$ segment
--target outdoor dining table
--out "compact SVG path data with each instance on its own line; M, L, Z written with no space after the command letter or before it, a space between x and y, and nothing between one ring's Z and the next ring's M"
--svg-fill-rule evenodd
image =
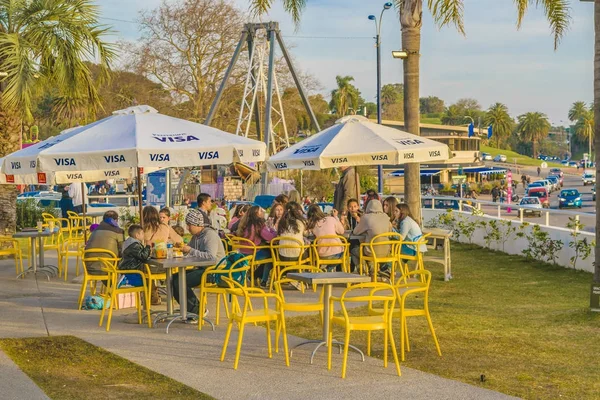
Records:
M186 267L209 267L215 265L215 261L210 261L197 257L176 257L167 259L150 259L147 263L150 265L161 267L165 269L166 273L167 301L167 312L158 314L154 320L153 327L159 322L170 319L166 328L166 333L168 333L170 325L177 320L181 320L185 322L189 316L194 316L200 318L200 316L187 311L186 269ZM179 301L180 305L180 309L178 313L173 311L172 302L173 297L172 290L172 281L173 269L177 269L177 271L180 275L178 280L180 297ZM202 319L211 325L213 332L215 328L213 323L205 318Z
M332 286L335 284L364 283L372 281L370 277L366 276L341 272L325 272L321 273L288 273L287 277L304 283L308 285L324 285L324 293L323 300L324 304L322 336L322 340L308 340L293 347L295 348L307 344L317 344L310 357L310 362L312 365L314 356L320 347L326 346L330 328L329 323L329 302L332 296ZM359 353L364 361L364 355L362 351L354 346L349 345L350 348ZM341 348L345 343L333 339L332 344Z
M450 242L450 238L452 235L452 231L438 228L423 228L423 234L430 234L429 238L434 240L434 248L437 239L443 240L444 253L443 257L429 256L425 256L424 259L426 261L430 261L440 263L444 265L444 280L448 281L452 279L451 263Z
M12 238L29 238L31 251L30 265L28 269L17 275L17 279L30 273L36 274L41 272L45 274L49 281L51 275L55 275L57 271L51 271L45 266L44 255L44 247L41 239L45 237L50 237L56 233L46 230L39 231L36 229L34 230L26 230L13 234ZM38 261L36 255L36 242L39 249L39 269L38 266Z
M106 211L107 210L101 211L103 210L99 211L86 211L85 216L93 219L94 223L97 223L98 219L103 217ZM81 217L82 217L85 215L82 213L77 214Z

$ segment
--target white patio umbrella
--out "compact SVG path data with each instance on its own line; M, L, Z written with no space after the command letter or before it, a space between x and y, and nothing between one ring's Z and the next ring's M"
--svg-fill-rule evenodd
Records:
M185 167L229 164L235 161L246 162L255 162L264 161L266 156L266 145L262 142L235 135L204 125L160 114L154 108L147 106L137 106L114 112L112 116L83 127L82 131L40 152L38 156L38 167L39 171L68 172L98 170L106 170L110 168L136 168L139 177L139 168L149 168ZM141 215L141 191L139 191L140 211Z
M285 170L289 169L316 170L335 167L385 164L392 165L411 163L432 162L450 159L450 152L448 146L439 142L371 122L363 116L348 116L336 121L335 125L320 132L272 156L268 161L269 170Z

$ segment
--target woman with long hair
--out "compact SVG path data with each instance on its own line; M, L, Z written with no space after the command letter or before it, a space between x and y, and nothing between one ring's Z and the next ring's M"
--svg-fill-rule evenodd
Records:
M395 214L396 207L399 203L397 199L392 196L388 196L383 202L383 210L388 216L390 220L392 223L395 219L394 213Z
M288 202L285 207L285 211L280 221L279 221L277 230L278 236L290 237L295 239L302 243L304 240L304 234L306 230L306 225L301 205L295 202ZM300 249L292 248L281 248L279 252L281 259L285 261L294 261L299 259L300 255ZM280 240L279 245L293 245L298 243L294 241Z
M284 212L284 207L282 204L276 203L271 208L267 222L268 225L276 230L278 229L278 226L279 222L283 216Z
M314 235L318 241L318 243L336 244L340 244L340 246L322 247L318 247L318 251L320 259L339 259L343 257L344 249L341 245L342 241L338 238L319 239L319 237L331 235L340 235L344 234L344 227L338 218L324 213L318 205L311 205L308 210L307 215L307 227Z
M289 198L289 202L295 202L299 204L303 203L302 202L302 200L298 191L294 189L292 190L290 190L288 197Z
M258 246L264 246L277 236L277 232L273 229L268 227L265 222L265 213L261 206L252 206L245 215L241 218L236 234L239 237L245 238L251 241ZM260 285L265 288L273 264L261 264L255 272L255 276L262 276ZM261 249L256 252L255 260L261 260L271 258L271 254L270 249ZM251 253L251 250L240 249L240 253L247 255Z
M166 242L171 241L174 243L182 243L183 241L182 237L177 234L172 228L166 224L161 222L158 210L152 206L147 206L143 208L144 233L145 243L148 245L158 242Z
M241 219L246 213L250 207L250 205L248 204L238 204L235 209L232 217L228 225L228 229L232 232L236 232L239 224L239 222Z
M169 208L167 207L163 207L159 212L159 218L160 222L166 225L170 225L170 221L171 213Z
M403 240L410 242L417 242L423 235L422 230L411 214L408 205L402 203L397 205L395 210L396 224L393 229L400 234ZM410 245L402 244L400 253L412 256L416 255L416 251L417 249L415 245ZM425 252L427 251L426 244L421 244L418 251Z

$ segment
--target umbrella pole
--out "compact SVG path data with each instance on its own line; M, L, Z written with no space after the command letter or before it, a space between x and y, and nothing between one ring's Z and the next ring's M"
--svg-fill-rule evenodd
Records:
M360 195L361 191L358 173L356 168L355 167L351 167L354 168L355 177L356 191L357 196L357 200L360 206Z
M140 218L140 224L143 226L144 223L142 209L143 211L142 198L142 184L141 177L140 168L136 168L137 174L138 197L138 203Z
M84 239L84 243L87 243L87 237L86 216L86 187L84 182L81 182L82 198L83 202L82 207L83 213L82 211L83 217L83 221L82 223L83 227Z

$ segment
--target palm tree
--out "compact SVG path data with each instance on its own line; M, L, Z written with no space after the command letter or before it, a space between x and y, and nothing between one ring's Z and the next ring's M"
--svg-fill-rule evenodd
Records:
M335 110L336 114L340 117L347 115L350 109L354 110L354 114L357 111L360 94L356 88L350 82L354 81L353 76L336 76L337 88L331 92L331 101L330 106L332 110Z
M586 103L582 101L576 101L578 102L574 102L570 109L568 113L568 117L571 122L574 122L579 120L583 114L585 114L588 110Z
M381 94L381 99L382 107L384 108L389 105L394 104L400 100L400 94L398 93L393 85L385 85L382 87Z
M401 26L402 48L409 56L403 60L404 86L405 130L413 134L419 135L419 86L420 74L419 69L423 0L394 0L399 11ZM567 29L570 20L568 0L535 0L535 6L543 9L550 24L550 29L554 36L554 47L556 48ZM463 19L463 6L464 0L427 0L427 5L439 27L453 24L461 34L465 34ZM408 205L412 214L417 220L421 221L420 180L420 168L418 164L406 164L405 169L405 201ZM292 17L295 22L299 22L301 12L306 4L306 0L282 0L283 7ZM265 14L273 4L273 0L249 0L253 10L257 14ZM514 0L517 7L517 28L520 28L524 16L532 0ZM600 97L600 86L597 93Z
M594 69L594 101L593 105L594 119L594 131L600 131L600 1L596 0L595 3L594 19L595 23L595 46ZM596 202L596 237L594 278L592 287L591 288L592 294L600 285L600 202ZM596 149L595 160L600 160L600 135L595 136L595 143ZM597 308L592 303L592 308Z
M494 103L487 111L485 115L484 122L488 126L492 125L492 131L497 143L497 148L500 148L500 141L508 138L512 130L514 122L508 113L508 109L507 106L501 103Z
M86 61L92 58L101 65L101 79L108 78L110 61L114 58L113 48L102 40L108 30L98 23L99 9L92 0L65 1L61 0L0 0L0 72L5 75L1 83L0 106L0 155L5 155L20 148L22 121L30 122L32 118L32 106L35 93L50 87L66 99L82 99L89 107L96 108L100 105L95 83ZM16 220L16 192L13 186L1 185L0 193L0 230L7 227L14 229Z
M533 152L532 157L537 157L537 151L536 149L538 141L548 135L551 125L546 115L539 112L529 112L518 117L517 133L525 140L532 141L532 148Z
M582 113L580 114L578 119L575 125L575 134L584 139L588 139L589 153L589 160L593 159L592 158L592 141L595 137L594 126L594 112L592 107L591 109L587 109Z

